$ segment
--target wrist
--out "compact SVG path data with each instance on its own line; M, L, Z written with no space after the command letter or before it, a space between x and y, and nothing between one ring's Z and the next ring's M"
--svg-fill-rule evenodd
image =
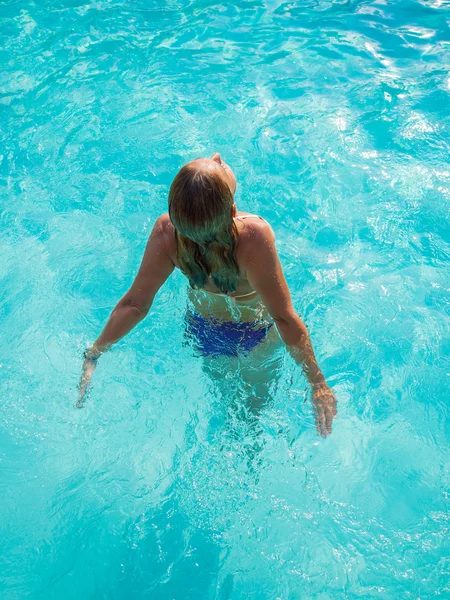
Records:
M87 349L83 352L83 356L85 360L89 360L95 362L99 359L102 353L102 352L92 347Z

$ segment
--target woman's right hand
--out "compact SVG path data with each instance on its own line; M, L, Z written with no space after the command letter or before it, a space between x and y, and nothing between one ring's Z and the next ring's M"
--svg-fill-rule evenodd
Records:
M175 266L167 249L168 240L173 241L173 229L169 228L170 221L169 214L161 216L156 222L149 239L139 271L131 287L114 309L104 329L91 348L86 351L84 357L83 372L78 386L79 396L76 406L80 408L84 406L84 398L96 367L96 362L100 355L109 349L112 345L122 338L130 331L145 317L151 306L156 293L174 270Z
M76 407L81 409L84 405L84 397L87 389L89 385L97 364L97 358L93 358L88 351L85 354L85 359L83 365L83 369L82 373L78 387L79 391L79 395Z

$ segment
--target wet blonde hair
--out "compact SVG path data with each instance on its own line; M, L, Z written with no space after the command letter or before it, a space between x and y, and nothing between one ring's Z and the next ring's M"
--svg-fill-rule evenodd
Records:
M174 226L177 245L177 257L182 270L188 278L191 286L195 288L203 288L210 276L221 293L235 292L239 279L239 268L236 262L235 253L238 237L238 232L233 217L234 198L230 188L217 171L202 170L188 164L181 169L173 180L169 193L169 213L171 221Z

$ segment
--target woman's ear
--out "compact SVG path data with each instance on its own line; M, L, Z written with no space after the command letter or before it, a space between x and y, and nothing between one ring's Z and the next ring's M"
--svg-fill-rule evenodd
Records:
M237 209L236 204L233 204L232 209L232 217L235 218L237 214Z

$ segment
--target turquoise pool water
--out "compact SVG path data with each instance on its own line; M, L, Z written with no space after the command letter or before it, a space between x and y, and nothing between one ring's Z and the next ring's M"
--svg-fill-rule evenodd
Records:
M443 1L307 1L251 0L239 3L177 0L146 1L12 0L0 4L1 361L0 479L1 505L0 591L2 600L141 599L450 599L449 348L450 53L449 8ZM257 419L245 412L245 392L234 373L213 382L192 349L182 345L187 283L176 273L160 293L147 320L100 362L89 401L83 410L74 409L83 348L95 338L113 306L132 281L154 219L166 209L168 187L178 168L188 160L220 151L238 176L237 202L240 209L261 214L272 223L294 303L308 325L320 362L338 397L339 418L329 439L316 436L304 378L287 356L279 385Z

